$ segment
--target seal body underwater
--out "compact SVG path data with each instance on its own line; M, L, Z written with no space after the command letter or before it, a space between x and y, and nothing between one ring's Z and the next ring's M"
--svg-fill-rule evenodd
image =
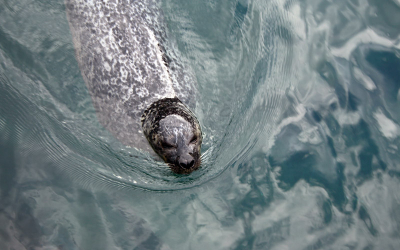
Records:
M202 139L202 134L198 120L189 108L194 109L196 101L196 89L193 79L185 68L179 61L178 57L173 50L169 50L169 55L165 47L166 43L162 17L157 0L65 0L66 9L74 44L76 56L83 78L90 93L100 123L120 141L126 145L150 152L156 152L171 168L175 173L189 173L198 168L200 164L200 154Z

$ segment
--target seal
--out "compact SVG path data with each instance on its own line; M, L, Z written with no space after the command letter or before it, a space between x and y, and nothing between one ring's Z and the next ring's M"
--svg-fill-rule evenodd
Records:
M189 173L199 168L200 162L202 135L198 120L190 109L194 110L196 101L196 89L193 79L188 71L180 61L176 50L166 49L168 45L163 22L163 17L157 0L65 0L66 11L73 40L77 60L84 80L90 93L99 122L119 140L126 145L158 155L167 163L174 172L180 174Z

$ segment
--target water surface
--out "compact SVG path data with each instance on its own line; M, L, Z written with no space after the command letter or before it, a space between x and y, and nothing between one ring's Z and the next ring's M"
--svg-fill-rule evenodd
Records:
M121 144L99 124L87 90L76 61L63 1L0 0L0 249L397 249L400 245L400 125L400 2L396 0L373 1L369 0L328 1L324 0L283 1L243 0L206 1L164 0L161 4L168 42L178 51L197 81L199 91L198 104L195 111L202 125L204 136L202 169L187 176L174 175L163 163L154 160L147 154Z

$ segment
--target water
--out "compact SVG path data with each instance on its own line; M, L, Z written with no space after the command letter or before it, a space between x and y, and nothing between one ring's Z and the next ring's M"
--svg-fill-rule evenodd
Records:
M277 0L202 1L164 0L162 6L169 39L189 66L198 82L200 100L195 111L204 129L203 167L189 176L177 176L147 155L119 143L98 123L90 98L76 62L63 1L0 0L0 249L398 249L400 245L400 158L399 149L400 124L400 2L396 0L375 1Z

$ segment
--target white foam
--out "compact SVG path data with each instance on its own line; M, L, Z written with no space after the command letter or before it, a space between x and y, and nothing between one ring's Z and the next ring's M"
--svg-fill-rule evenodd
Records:
M355 125L359 122L360 118L361 118L359 113L357 112L343 112L339 114L338 119L339 124L343 126L344 125Z
M363 73L359 68L355 67L354 70L354 75L357 80L360 81L360 82L367 90L372 91L376 89L376 86L371 78Z
M400 45L398 43L397 45L392 41L386 38L380 36L371 29L369 28L359 33L347 41L347 43L343 46L339 48L331 48L332 53L334 56L344 58L349 60L351 54L354 50L356 48L361 44L366 44L370 43L379 44L386 47L394 47L400 49Z
M389 139L393 139L399 136L400 132L399 126L396 124L391 120L384 115L380 109L378 109L378 111L374 113L374 117L377 121L381 132L383 135L384 136Z

